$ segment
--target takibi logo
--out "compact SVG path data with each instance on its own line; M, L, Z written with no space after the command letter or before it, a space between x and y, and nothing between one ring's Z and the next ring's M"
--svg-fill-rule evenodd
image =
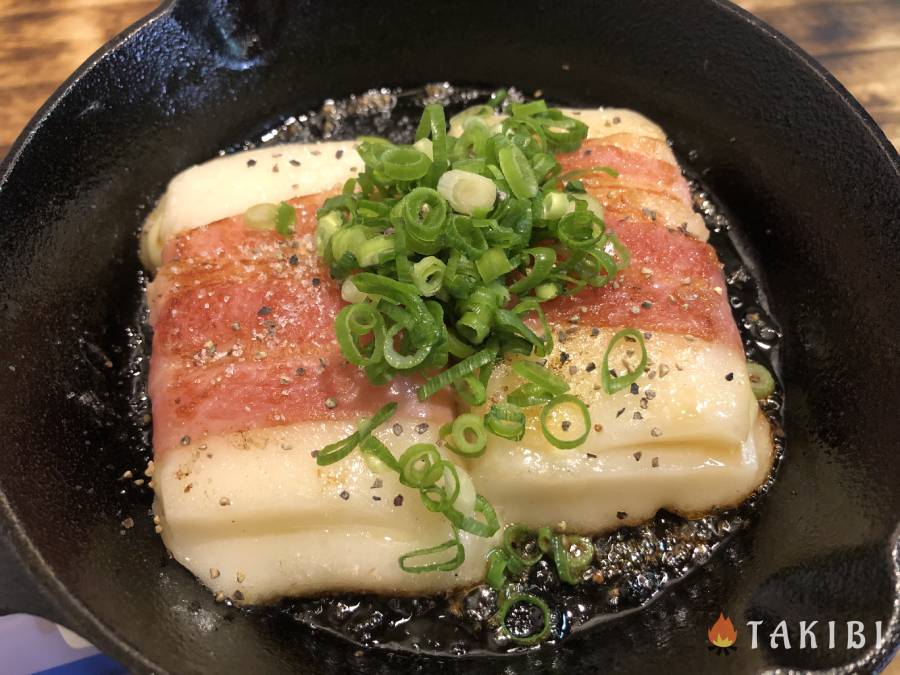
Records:
M726 655L738 648L735 645L737 637L737 632L732 621L720 611L719 617L709 629L707 635L710 643L709 650L714 651L721 655Z

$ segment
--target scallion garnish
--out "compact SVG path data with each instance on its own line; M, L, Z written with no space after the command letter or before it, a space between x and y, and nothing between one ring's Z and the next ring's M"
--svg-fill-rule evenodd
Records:
M524 593L519 593L510 596L505 599L497 614L497 619L500 624L502 633L515 643L525 646L537 644L545 639L550 633L550 611L546 603L535 595ZM521 635L511 630L507 625L507 618L511 610L518 605L535 608L540 612L541 628L526 635Z
M773 377L769 370L760 364L752 362L747 363L748 376L754 396L759 400L767 398L773 394L775 389L775 382Z
M626 328L618 332L611 338L603 357L601 371L601 384L607 394L613 394L629 386L642 376L647 363L647 352L643 337L640 331L632 328ZM609 362L610 356L618 345L625 340L636 342L641 351L640 361L635 368L628 368L628 372L620 374L613 374Z
M438 571L451 571L456 569L465 561L465 549L457 535L455 537L443 543L433 547L418 549L400 556L399 563L402 570L411 573L418 573ZM446 558L445 552L453 552L453 558Z
M581 445L587 437L591 428L591 422L589 413L584 403L578 397L568 394L563 394L553 399L545 405L540 414L541 429L545 438L554 446L560 449L570 449ZM556 435L551 427L551 419L562 414L562 408L574 409L578 420L574 424L580 424L581 428L576 437L567 439ZM567 424L573 424L572 420L564 420L560 425L565 430Z

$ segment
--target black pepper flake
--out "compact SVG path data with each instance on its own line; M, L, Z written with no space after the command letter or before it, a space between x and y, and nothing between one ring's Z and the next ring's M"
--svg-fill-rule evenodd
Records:
M586 453L586 457L593 459L594 459L598 456L596 454L590 453Z
M298 266L299 264L299 258L295 255L291 255L288 261L291 266Z
M346 500L344 501L349 500L350 496L349 492L345 490L343 490L339 495L341 499Z
M274 173L278 173L279 171L279 167L276 163L274 166L273 164L272 171Z
M627 516L627 512L621 511L617 511L616 515L617 519L622 520L623 520L628 517Z
M639 386L635 383L631 383L630 388L630 393L634 395L640 394L639 393Z
M415 428L416 433L420 434L420 435L425 433L429 428L429 427L428 423L419 423Z
M262 306L257 312L258 317L259 316L265 316L271 313L272 311L271 307L266 306Z
M625 409L624 407L617 411L616 416L617 418L621 416L624 413Z
M596 365L594 362L590 362L586 365L585 370L587 372L591 372L595 370L596 369Z
M311 451L311 457L315 458L319 455L319 451L318 449L316 450Z
M305 368L301 367L298 367L295 372L299 376L301 376L305 375Z
M370 489L378 489L382 487L383 487L383 480L379 477L377 477L373 483Z
M657 457L653 457L651 461L651 464L653 468L658 468L659 466L659 460L658 455Z
M403 428L401 424L397 423L396 423L392 426L392 430L395 436L401 436L403 432Z
M335 154L335 158L339 160L340 159L341 159L344 153L344 151L342 150L337 150Z
M725 380L728 381L732 381L734 378L734 373L732 372L730 372L725 375Z
M662 430L657 427L653 427L650 432L651 436L656 438L661 437L663 433Z
M243 593L239 590L235 590L234 595L233 593L233 598L238 601L243 601L244 597Z
M190 436L186 435L180 439L180 443L184 446L190 445L191 441L191 440Z
M641 451L637 451L633 453L633 458L634 456L635 461L640 461L640 460L642 456L642 452Z
M297 167L301 165L301 164L298 160L294 159L290 159L289 162L291 165Z
M321 281L318 277L314 277L311 282L314 287L318 287L321 283Z
M561 427L563 431L569 431L569 430L571 426L571 422L567 420L566 420L561 423Z
M373 502L374 501L381 501L382 499L380 496L374 495L372 497Z
M248 167L252 167L256 165L257 163L257 161L253 159L248 159L246 163Z
M596 327L592 327L591 331L591 335L592 337L596 337L600 334L600 329Z
M399 507L403 505L403 496L399 494L393 499L393 504L395 507Z
M642 420L643 418L642 414L638 411L635 411L633 415L633 420Z
M564 352L560 352L560 362L561 364L565 364L568 360L569 359L569 355L568 353L563 351Z

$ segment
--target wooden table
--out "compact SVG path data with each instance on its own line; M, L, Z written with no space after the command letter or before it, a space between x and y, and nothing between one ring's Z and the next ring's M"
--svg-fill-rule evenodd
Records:
M0 33L4 38L0 47L0 114L0 159L4 156L15 138L37 109L72 71L108 39L153 9L159 3L153 0L0 0ZM751 11L789 36L820 61L843 82L883 128L896 147L900 147L900 0L738 0L738 4Z
M0 159L4 156L17 135L39 107L63 80L108 39L153 9L159 3L152 0L0 0L0 35L5 36L0 46L0 105ZM790 37L823 63L856 97L882 127L896 147L900 147L900 0L737 0L739 4ZM899 659L885 672L900 675Z

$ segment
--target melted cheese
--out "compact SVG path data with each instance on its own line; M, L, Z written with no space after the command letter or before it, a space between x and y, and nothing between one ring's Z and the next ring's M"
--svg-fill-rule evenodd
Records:
M160 516L163 539L175 558L214 591L232 597L238 589L248 603L265 602L283 596L299 596L328 591L366 591L397 595L430 593L477 583L483 577L484 557L492 541L463 533L467 561L456 571L412 575L399 569L398 557L413 550L437 545L451 538L450 526L443 516L426 510L416 490L401 485L395 472L371 466L358 452L328 467L319 467L311 452L354 432L355 425L336 422L312 422L213 437L158 453L155 462L156 514ZM405 430L398 438L388 427L377 435L398 456L410 444L437 440L434 429L421 434L413 430L419 420L398 420Z

